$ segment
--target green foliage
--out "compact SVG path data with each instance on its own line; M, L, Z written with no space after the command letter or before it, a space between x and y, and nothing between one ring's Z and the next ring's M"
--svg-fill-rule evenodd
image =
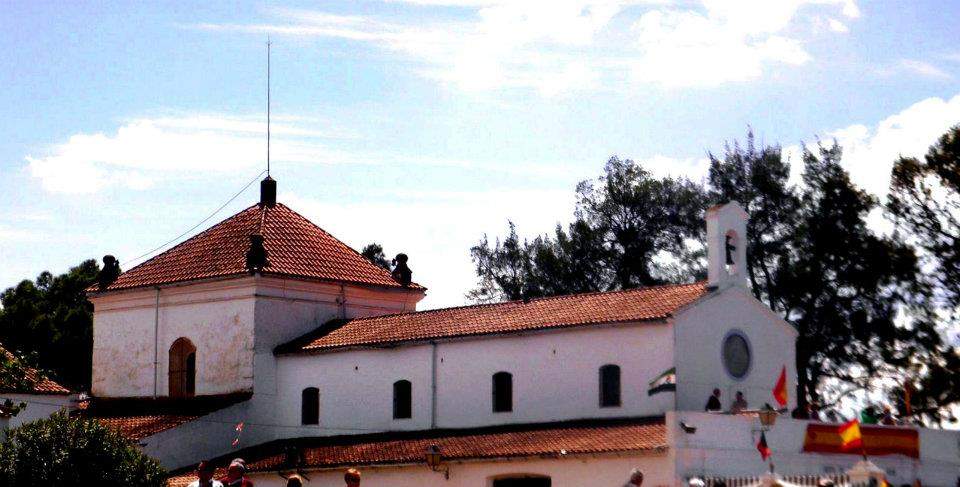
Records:
M11 353L0 350L0 391L17 392L27 392L32 390L38 381L43 380L44 374L37 370L32 371L26 364ZM28 405L23 402L15 402L6 397L0 405L0 411L14 417Z
M899 231L918 248L924 265L924 274L934 288L932 307L946 324L956 324L960 316L960 124L947 131L929 150L923 160L901 157L894 164L887 208ZM960 353L956 343L939 346L938 353L912 361L906 372L909 384L904 387L912 387L911 408L915 416L926 421L956 420L944 406L960 402ZM903 398L902 391L896 391Z
M123 485L164 486L166 474L157 462L143 454L134 445L114 431L94 421L71 418L62 412L49 418L29 423L8 432L7 438L0 444L0 486L35 486Z
M625 288L702 278L703 254L688 243L702 238L703 211L709 203L741 202L750 217L747 230L748 279L755 295L797 328L798 402L836 400L845 395L875 387L879 378L897 378L906 373L923 378L911 402L918 417L935 422L950 419L949 406L960 401L960 358L943 345L930 309L930 288L920 275L920 264L912 247L897 236L878 235L868 226L868 217L882 208L877 199L855 186L841 165L842 151L836 144L803 150L801 184L790 183L790 167L779 146L756 147L752 132L743 144L728 145L723 156L711 154L708 184L703 187L682 179L656 178L634 162L610 159L601 178L578 184L578 202L574 222L565 229L558 226L553 236L539 236L531 241L521 240L511 222L506 237L491 244L486 235L471 252L481 284L467 296L479 302ZM960 139L954 131L927 159L928 173L935 175L958 196ZM933 207L912 216L924 223L930 212L939 213L939 221L952 223L951 239L929 237L931 253L945 255L942 266L960 261L956 213L946 216L943 208ZM920 163L907 160L895 177L915 185ZM960 296L960 270L951 277L944 271L939 279L953 285L953 297ZM916 201L939 202L940 193L920 191L912 198ZM960 208L960 197L951 209Z
M390 262L386 257L382 246L377 243L372 243L365 246L361 251L361 255L374 264L389 271L391 270Z
M606 164L604 174L595 181L584 181L577 185L577 204L573 222L565 229L559 224L552 235L541 235L530 241L520 240L511 221L505 239L498 239L492 244L486 236L470 250L479 279L479 285L467 295L469 299L482 302L629 288L670 282L674 279L688 280L702 270L699 259L689 257L695 252L687 246L688 240L702 238L705 198L701 188L686 179L656 178L635 162L614 157ZM677 272L677 266L686 267L690 272Z
M99 267L95 260L87 260L57 277L48 272L41 273L35 281L24 280L14 287L6 289L0 296L0 342L11 351L26 352L35 357L40 368L49 370L54 379L73 390L89 390L91 378L92 352L92 306L85 296L84 289L96 280Z

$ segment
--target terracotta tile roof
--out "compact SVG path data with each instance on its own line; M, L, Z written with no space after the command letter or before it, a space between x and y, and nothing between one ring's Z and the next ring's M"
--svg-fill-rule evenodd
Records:
M648 418L588 420L559 423L502 426L461 430L437 430L281 440L251 447L217 460L219 466L236 457L244 458L251 472L288 471L298 467L305 469L372 465L423 464L425 451L432 445L438 446L445 460L467 460L518 457L558 457L564 455L633 452L661 452L667 449L666 432L663 417ZM169 480L170 486L183 486L196 479L193 472L182 472Z
M245 257L250 245L249 235L258 232L263 235L270 265L264 271L264 275L278 275L320 280L344 281L397 288L402 287L386 270L371 263L357 252L282 203L270 208L257 204L238 213L166 251L121 274L106 290L113 290L133 288L208 278L245 275ZM410 287L416 289L425 289L414 283ZM99 290L95 285L87 290L94 292Z
M699 282L691 284L659 286L624 291L602 292L535 299L526 303L519 301L441 309L346 320L335 320L310 333L277 348L277 353L295 353L353 346L371 346L439 338L480 335L595 324L657 320L666 318L682 307L697 300L707 292L706 283Z
M73 392L47 377L37 370L30 367L25 367L26 380L31 384L27 389L19 388L7 388L0 384L0 392L32 394L61 395L68 395ZM18 361L20 360L17 356L0 346L0 353L4 354L9 360Z
M92 398L81 403L76 414L81 417L96 420L106 426L117 429L121 434L129 439L136 441L194 420L211 413L249 399L251 393L235 393L231 394L202 396L181 399L165 398Z

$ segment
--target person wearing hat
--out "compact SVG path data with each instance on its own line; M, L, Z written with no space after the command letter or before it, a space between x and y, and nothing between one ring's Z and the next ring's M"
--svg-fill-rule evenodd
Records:
M232 460L227 470L227 474L222 478L220 479L225 487L253 487L254 483L245 476L246 470L246 466L245 461L241 458L237 458Z
M286 487L303 487L303 477L297 474L294 474L287 477L287 482Z
M205 460L199 463L196 470L197 480L191 483L188 487L223 487L223 484L219 481L213 479L215 468L214 464L210 461Z
M628 482L623 487L640 487L643 482L644 476L640 468L634 468L631 472Z
M345 472L344 479L347 487L359 487L360 485L361 476L360 471L354 468L350 468Z

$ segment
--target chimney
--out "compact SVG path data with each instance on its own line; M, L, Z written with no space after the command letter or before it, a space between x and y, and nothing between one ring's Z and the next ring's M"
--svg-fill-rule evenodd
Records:
M723 288L735 285L747 287L746 254L746 228L748 215L738 202L733 201L728 203L715 206L707 210L706 216L707 232L708 272L708 285L715 288Z
M266 178L261 181L260 190L261 195L260 200L260 205L269 208L276 206L276 198L277 184L275 180L268 175Z

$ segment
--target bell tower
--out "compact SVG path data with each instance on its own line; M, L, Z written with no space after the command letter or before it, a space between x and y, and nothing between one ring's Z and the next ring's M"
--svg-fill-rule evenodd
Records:
M706 213L708 264L708 285L719 288L724 288L732 285L747 286L746 252L746 228L748 215L738 202L733 201L728 203L711 207Z

